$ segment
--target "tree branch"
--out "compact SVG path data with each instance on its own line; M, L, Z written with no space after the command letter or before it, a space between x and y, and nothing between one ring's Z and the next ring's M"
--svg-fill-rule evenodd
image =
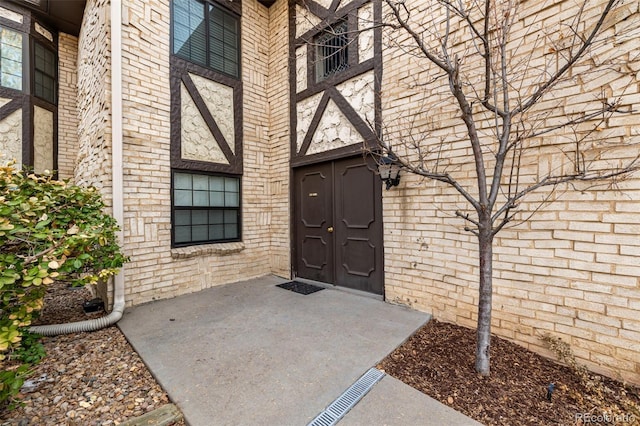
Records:
M549 89L555 85L562 76L568 72L571 68L587 51L592 44L599 32L611 10L619 0L608 0L606 7L599 17L598 21L588 37L585 39L575 55L571 56L563 66L533 93L529 99L514 110L514 114L524 112L531 108Z

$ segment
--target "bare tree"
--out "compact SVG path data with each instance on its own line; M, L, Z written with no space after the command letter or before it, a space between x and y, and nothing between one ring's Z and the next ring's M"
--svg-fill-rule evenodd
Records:
M522 213L522 202L535 191L546 188L543 199L535 199L539 209L549 202L554 189L569 186L614 185L638 169L637 141L620 138L612 145L606 136L607 123L614 115L632 113L626 90L638 95L634 71L618 61L609 51L620 35L619 22L636 20L624 28L633 30L638 28L637 6L620 0L554 0L544 3L521 0L384 0L383 26L391 43L405 55L413 55L423 77L414 84L426 94L428 108L410 118L415 121L399 131L385 131L378 151L371 152L378 160L387 155L394 156L405 171L450 186L461 196L467 206L454 213L465 222L465 230L476 236L479 250L479 295L475 370L481 374L489 375L492 302L492 267L494 238L506 226L524 220L538 208ZM528 174L523 163L552 149L564 159L536 176ZM592 102L579 102L573 110L552 106L557 99L565 99L581 81L580 96L589 95ZM428 121L436 114L442 114L459 123L447 136L438 131L442 120ZM574 9L563 8L555 26L547 24L555 9L544 9L560 2ZM473 163L472 179L457 172ZM620 155L605 154L621 148L625 151Z

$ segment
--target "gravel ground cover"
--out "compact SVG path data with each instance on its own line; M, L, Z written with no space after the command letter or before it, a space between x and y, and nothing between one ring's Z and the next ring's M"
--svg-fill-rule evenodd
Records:
M98 425L102 426L115 425L147 413L168 403L168 397L152 376L140 358L117 327L113 326L91 333L79 333L42 338L47 355L23 386L20 396L22 406L14 410L0 413L0 425L38 426L43 425ZM51 287L46 297L43 312L38 324L56 324L87 319L104 315L104 311L85 315L81 303L92 298L89 291L83 288L71 289L61 283ZM174 425L185 425L181 422Z

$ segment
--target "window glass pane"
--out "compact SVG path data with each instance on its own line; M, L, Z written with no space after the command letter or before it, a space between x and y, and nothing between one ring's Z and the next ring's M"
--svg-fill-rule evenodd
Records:
M174 0L173 5L173 45L174 53L196 63L202 64L206 64L206 33L204 13L204 3L194 0Z
M216 7L211 6L209 17L209 67L237 77L239 74L238 60L239 42L239 25L238 18Z
M192 191L190 190L175 190L174 193L175 195L174 200L174 204L177 206L192 206Z
M225 224L224 229L224 238L230 239L237 238L238 236L238 228L237 224Z
M225 210L224 213L224 222L227 223L237 223L238 216L237 211L238 210Z
M212 207L223 207L225 204L225 196L224 192L211 192L210 195L210 204L208 204Z
M0 27L0 85L11 89L22 90L22 58L23 54L22 50L23 38L23 34Z
M175 241L176 243L180 243L191 242L191 227L189 226L176 226L174 227L175 231Z
M204 225L201 225L197 226L193 226L192 229L192 240L195 241L205 241L209 239L208 236L208 226Z
M193 175L193 189L196 190L205 190L205 191L209 189L209 177L205 175Z
M212 240L221 240L225 238L224 231L224 225L219 224L221 225L213 225L209 226L209 238Z
M55 70L56 64L55 54L38 43L35 43L35 47L34 82L35 80L34 95L51 103L55 103L56 95L55 91L56 87L55 82L56 74Z
M191 215L192 219L192 224L195 225L204 225L208 224L208 212L205 210L194 210Z
M225 178L216 176L217 177L211 176L209 178L209 185L210 190L215 191L224 191L224 179Z
M225 191L228 192L239 192L239 180L235 178L225 178L224 187Z
M226 193L225 196L225 207L238 207L239 205L239 194L235 193Z
M195 206L204 207L209 206L209 193L206 191L194 191L193 196L193 205Z
M192 188L192 184L191 175L182 173L175 173L174 176L174 185L175 189L190 189Z
M222 224L224 221L224 212L220 210L214 210L209 212L209 223L212 224Z
M35 87L34 94L38 97L51 103L55 103L55 86L54 79L41 73L40 71L36 70L35 73Z
M191 211L189 210L179 210L175 211L175 222L176 226L190 225L191 223Z

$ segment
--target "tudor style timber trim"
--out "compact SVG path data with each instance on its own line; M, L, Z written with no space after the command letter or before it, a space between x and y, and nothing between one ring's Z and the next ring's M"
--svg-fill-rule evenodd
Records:
M380 0L354 0L339 9L340 1L334 0L328 9L311 0L289 0L289 65L290 103L292 107L290 113L291 143L291 166L298 166L345 157L363 152L369 149L376 149L381 133L381 100L380 96L382 73L382 35L381 28L374 26L373 31L374 49L373 58L358 62L358 51L359 36L355 36L349 45L349 68L320 81L316 81L315 70L315 49L308 48L306 55L306 88L297 92L296 53L298 48L312 45L313 39L329 26L346 19L349 33L357 33L358 17L358 10L370 3L373 7L374 22L382 22L382 5ZM359 144L350 145L317 153L307 154L324 112L330 100L336 104L340 111L360 134L366 146ZM373 131L370 126L340 93L335 87L368 72L373 72L374 78L374 116ZM298 103L319 93L323 94L300 148L298 148L298 125L297 121ZM303 7L320 19L320 23L296 38L296 6Z
M171 164L173 168L187 170L241 174L243 170L242 125L243 102L242 89L242 81L197 65L175 56L171 56L171 154ZM204 161L182 159L181 140L181 116L182 110L181 87L183 83L192 99L226 158L229 164L215 163ZM223 136L211 113L199 93L189 74L193 74L230 87L233 91L234 133L235 141L227 141ZM229 144L234 144L233 151Z

